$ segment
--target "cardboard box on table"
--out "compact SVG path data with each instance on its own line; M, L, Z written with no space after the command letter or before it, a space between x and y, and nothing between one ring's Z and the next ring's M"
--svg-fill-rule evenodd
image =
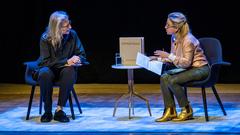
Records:
M127 66L136 66L136 60L138 51L140 53L144 53L144 37L120 37L119 40L120 50L120 54L122 62L122 65Z

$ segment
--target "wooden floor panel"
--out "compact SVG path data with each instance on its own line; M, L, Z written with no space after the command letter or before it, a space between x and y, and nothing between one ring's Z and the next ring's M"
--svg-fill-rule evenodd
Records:
M78 93L80 93L94 94L99 93L108 94L117 93L124 93L128 91L128 87L127 84L75 84L75 91ZM30 85L22 84L0 84L0 94L29 94L31 90L31 86ZM134 87L135 91L139 92L140 93L150 93L148 94L155 93L160 93L160 84L135 84ZM216 87L219 93L240 93L240 84L217 84ZM199 93L202 91L198 88L189 88L189 93ZM39 93L39 87L36 87L36 93ZM211 93L211 89L207 88L207 93ZM56 93L57 93L57 91L53 91Z

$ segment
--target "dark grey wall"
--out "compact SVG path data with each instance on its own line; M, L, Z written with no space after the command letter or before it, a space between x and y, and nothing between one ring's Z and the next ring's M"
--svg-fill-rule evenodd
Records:
M91 64L82 68L79 72L79 83L126 83L126 71L110 69L114 61L114 54L119 51L118 37L123 36L141 36L145 37L145 50L148 55L152 55L154 50L162 48L169 50L169 45L170 37L166 35L164 27L168 13L175 11L180 11L187 15L193 34L197 37L203 37L210 36L219 38L223 46L223 55L225 60L232 63L231 67L224 68L219 79L219 83L239 83L240 80L238 76L240 67L238 54L240 50L238 43L237 33L239 30L238 24L235 20L238 16L235 8L236 3L214 1L184 1L174 0L168 1L146 0L114 0L110 1L90 0L38 0L34 1L6 1L5 4L1 4L1 18L0 59L2 64L0 72L0 82L9 83L24 83L24 67L22 63L25 61L34 60L39 56L39 37L44 30L48 22L49 15L56 10L63 10L68 12L72 21L72 26L78 33L83 43L89 60ZM135 72L135 83L159 83L159 76L143 69L140 69Z

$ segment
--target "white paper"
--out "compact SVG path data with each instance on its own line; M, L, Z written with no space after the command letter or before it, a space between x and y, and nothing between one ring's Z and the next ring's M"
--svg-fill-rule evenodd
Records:
M161 75L162 71L163 62L154 60L150 61L150 58L143 54L138 52L136 60L136 64L146 69L155 73L159 75Z

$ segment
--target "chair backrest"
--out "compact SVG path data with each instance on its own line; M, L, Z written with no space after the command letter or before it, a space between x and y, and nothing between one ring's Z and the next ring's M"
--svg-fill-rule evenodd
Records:
M204 53L209 63L210 67L210 73L207 79L203 81L205 86L207 87L211 87L213 85L217 82L221 65L218 65L213 67L212 65L216 63L221 63L223 61L222 56L222 49L221 44L219 40L213 37L203 37L205 38L200 38L198 39L200 43L201 48L204 50Z
M27 61L29 62L24 62L25 67L26 65L25 76L24 75L26 84L35 85L37 85L37 82L34 80L33 79L32 75L34 71L34 70L38 68L38 64L37 61Z
M217 62L222 62L222 49L220 41L218 39L211 37L206 37L204 38L199 38L200 45L203 50L204 50L204 54L205 54L210 65L211 65Z

